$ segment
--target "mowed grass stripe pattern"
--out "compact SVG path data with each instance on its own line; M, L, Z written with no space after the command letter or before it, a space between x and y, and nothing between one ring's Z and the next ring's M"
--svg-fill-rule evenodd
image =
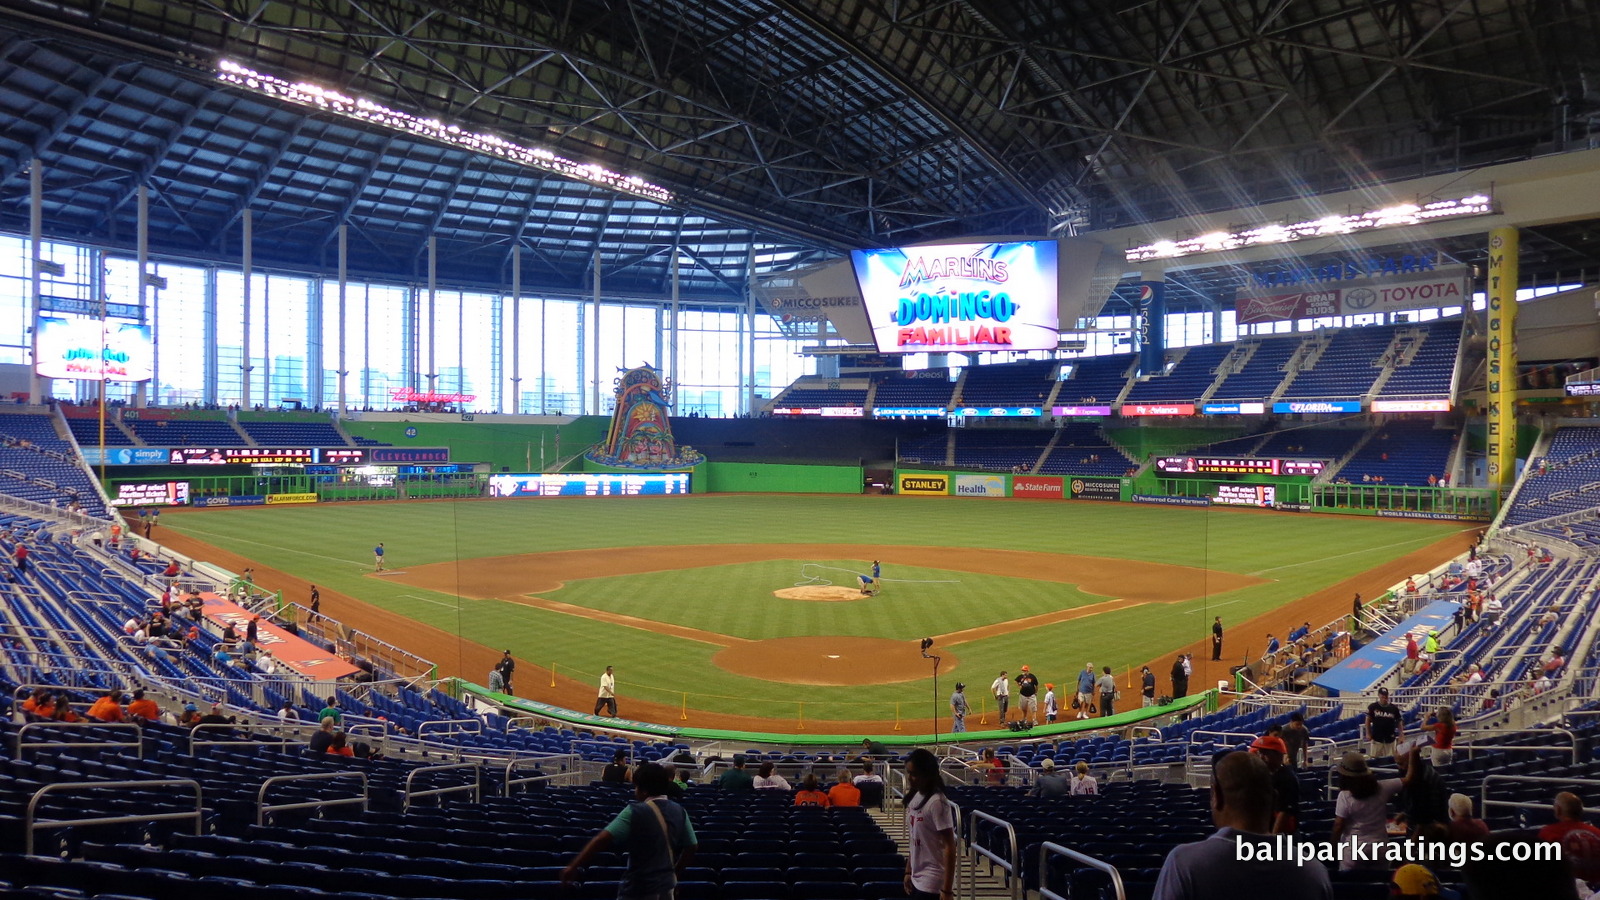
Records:
M721 712L768 715L779 725L805 700L808 719L892 718L896 704L927 706L928 680L866 688L797 687L732 675L712 665L714 646L499 601L456 598L369 576L373 544L385 541L391 567L544 551L630 546L770 542L825 542L1013 549L1146 560L1245 573L1266 571L1271 583L1176 604L1148 605L966 643L948 652L960 667L942 669L941 691L957 676L978 693L1000 669L1028 663L1059 686L1087 662L1123 669L1206 636L1209 604L1224 602L1228 622L1248 619L1461 530L1460 524L1090 503L989 501L964 498L714 495L683 498L580 498L248 508L162 517L166 526L485 645L512 648L519 656L577 678L594 678L607 663L618 665L625 693L675 704L689 691L690 706ZM879 602L829 604L780 601L770 592L800 580L799 565L774 546L774 563L705 570L584 580L549 597L740 636L860 634L911 641L925 633L941 633L1103 599L1061 584L973 575L954 585L890 584ZM888 567L885 577L911 577Z

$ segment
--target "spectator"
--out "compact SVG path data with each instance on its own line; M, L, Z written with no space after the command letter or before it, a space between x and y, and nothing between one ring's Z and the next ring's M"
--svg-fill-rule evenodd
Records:
M864 738L861 743L864 749L862 755L880 759L887 759L891 754L887 747L883 744L870 738Z
M601 778L602 783L625 783L629 781L630 772L626 762L626 750L619 749L614 752L612 761L603 768Z
M1369 757L1377 759L1393 756L1395 752L1395 744L1403 737L1404 727L1400 708L1390 702L1388 690L1380 687L1377 701L1369 705L1364 724L1364 728L1369 744Z
M1250 895L1332 900L1333 891L1326 869L1319 865L1303 866L1270 852L1265 840L1272 819L1273 795L1270 772L1260 757L1235 751L1222 757L1215 767L1211 791L1212 819L1219 829L1209 838L1172 849L1164 862L1153 893L1154 900L1237 900L1246 884ZM1237 850L1236 841L1260 838L1259 852L1244 860Z
M1283 729L1281 738L1287 749L1287 765L1292 769L1305 768L1308 764L1306 753L1311 737L1305 723L1304 713L1298 710L1290 714L1288 723Z
M993 748L984 748L981 752L977 766L982 772L986 784L993 786L1002 786L1006 784L1008 774L1006 762L997 756Z
M1054 759L1046 757L1041 763L1041 772L1036 778L1034 786L1030 792L1030 796L1049 798L1065 796L1069 793L1071 787L1067 779L1056 771Z
M1428 727L1429 721L1433 722L1432 728L1434 732L1433 744L1430 755L1430 762L1435 767L1449 766L1453 758L1453 743L1458 732L1452 709L1447 706L1442 706L1428 715L1423 724L1424 728Z
M124 721L124 712L121 705L122 695L121 690L114 689L105 693L93 703L86 714L89 719L107 723L119 723Z
M1073 796L1089 796L1098 795L1098 788L1097 781L1091 774L1087 762L1081 760L1076 763L1075 774L1070 783L1070 791Z
M208 713L200 718L199 724L210 725L215 725L236 724L237 720L236 717L222 715L222 708L220 704L212 704Z
M614 847L627 852L627 863L619 894L623 898L656 898L673 896L679 875L692 857L698 844L691 822L683 808L667 796L669 780L663 768L653 763L644 763L635 774L635 799L583 848L561 874L562 884L571 884L581 870L597 855Z
M1358 750L1346 751L1336 769L1340 790L1335 803L1331 840L1337 844L1347 839L1364 847L1387 844L1388 800L1400 792L1403 785L1400 779L1378 779L1369 767L1367 757ZM1340 864L1341 871L1380 866L1381 862L1354 858L1353 853L1341 853Z
M1404 810L1408 835L1415 836L1433 824L1445 824L1448 820L1448 795L1439 776L1431 764L1420 756L1420 746L1413 745L1407 750L1396 755L1395 760L1401 772L1403 785L1400 797Z
M1270 734L1258 738L1251 744L1251 752L1259 755L1268 767L1275 798L1273 807L1272 834L1294 834L1300 810L1298 781L1292 771L1283 765L1287 755L1287 747L1281 738Z
M354 753L353 749L347 745L347 736L345 732L341 730L333 734L331 741L326 751L327 754L348 757L353 757Z
M199 724L202 717L196 704L190 703L184 706L182 713L179 718L179 725L182 727L192 727Z
M159 721L161 717L161 710L155 702L146 698L144 689L135 689L132 694L132 698L127 707L128 716L141 722L150 722Z
M290 701L286 699L283 702L279 712L279 718L282 722L291 724L300 722L300 718L299 714Z
M326 699L326 705L324 709L319 712L317 717L320 722L323 719L331 717L336 725L342 725L342 712L337 705L337 701L336 697L331 696Z
M1541 828L1538 833L1538 840L1559 843L1562 847L1562 858L1570 862L1575 876L1587 882L1600 877L1600 830L1584 821L1584 804L1576 794L1564 791L1555 796L1552 807L1556 821Z
M1485 821L1474 817L1474 810L1472 798L1466 794L1456 793L1449 796L1448 805L1450 819L1448 827L1449 840L1460 842L1475 842L1487 837L1490 830Z
M846 769L841 769L838 773L837 783L828 790L829 805L833 807L852 807L861 805L861 791L853 784L851 773Z
M753 788L758 789L770 789L788 791L793 788L782 775L775 773L775 764L770 761L766 761L761 764L758 775L753 780Z
M1422 865L1412 863L1402 866L1396 870L1391 879L1390 897L1423 900L1427 898L1439 898L1441 894L1439 882L1432 872Z
M332 742L335 728L337 724L336 720L331 717L323 717L320 722L318 731L312 734L307 749L309 753L315 755L325 753Z
M821 790L815 773L810 773L805 776L801 790L796 793L794 801L794 807L815 807L824 808L830 806L829 795Z
M927 749L917 748L908 755L905 771L910 794L906 802L906 830L910 837L910 852L904 879L906 892L914 900L941 900L952 898L956 867L956 842L950 806L944 794L944 786L937 759Z
M736 754L733 758L733 767L722 774L718 780L718 787L725 790L744 791L753 789L753 777L746 768L747 758L742 754Z

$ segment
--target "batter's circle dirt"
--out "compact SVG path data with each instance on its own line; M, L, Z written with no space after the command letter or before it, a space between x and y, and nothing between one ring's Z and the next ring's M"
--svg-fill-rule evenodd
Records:
M713 662L728 672L771 681L812 686L858 686L912 681L926 678L931 671L931 662L909 652L915 645L911 642L865 637L789 637L754 641L728 647L715 654ZM945 673L954 670L960 662L947 651L941 655L941 668Z
M784 599L819 602L847 602L867 599L866 595L855 589L841 586L808 585L781 589L774 591L774 596Z

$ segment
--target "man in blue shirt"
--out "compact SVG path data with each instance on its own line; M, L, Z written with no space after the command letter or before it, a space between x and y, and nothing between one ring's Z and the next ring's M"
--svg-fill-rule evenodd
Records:
M1078 674L1076 695L1075 699L1077 707L1076 719L1088 719L1094 702L1093 694L1096 680L1092 663L1086 663L1085 668Z
M1212 819L1219 829L1207 839L1175 847L1166 858L1153 893L1153 900L1237 900L1241 895L1329 900L1334 897L1327 869L1319 862L1312 861L1301 867L1295 860L1277 856L1281 849L1273 844L1271 829L1275 797L1270 771L1260 757L1244 752L1227 753L1215 766L1211 793Z
M379 542L374 549L375 559L375 567L374 571L382 571L384 567L384 563L385 551L383 543Z
M670 900L677 885L678 875L694 854L698 842L688 816L681 806L668 798L671 780L663 767L655 763L644 763L634 771L635 800L626 807L584 847L561 874L562 884L570 884L595 855L614 847L627 852L627 864L618 896L620 900Z

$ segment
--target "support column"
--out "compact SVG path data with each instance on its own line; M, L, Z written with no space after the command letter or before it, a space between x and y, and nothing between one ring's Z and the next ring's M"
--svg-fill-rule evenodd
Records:
M520 241L513 247L512 256L512 376L510 380L513 386L513 401L509 413L518 414L522 413L521 368L521 335L520 330L521 308L520 300L521 278Z
M601 251L597 248L594 253L593 268L593 291L590 323L590 370L593 374L590 414L595 415L604 414L600 399L600 309L602 285L602 260Z
M745 388L743 402L744 411L752 416L755 412L756 355L755 350L755 296L757 280L756 271L756 255L754 245L752 242L747 249L747 282L742 351L746 354L748 363L745 369Z
M426 351L427 356L426 391L431 394L436 392L436 382L438 375L436 364L437 335L436 330L437 254L436 237L430 234L427 245L427 329L428 337Z
M251 374L253 370L250 355L251 346L250 335L251 316L253 221L251 210L245 209L242 214L243 327L241 369L241 409L250 409L252 395Z
M30 365L30 404L37 405L42 402L42 378L37 374L38 358L38 328L42 299L41 267L42 263L42 163L36 159L29 164L29 210L30 264L29 309L26 327L31 342Z
M144 184L137 187L136 198L137 221L136 226L137 282L137 305L151 327L153 363L152 380L138 383L135 390L134 403L135 408L143 408L147 405L150 391L156 386L159 375L159 336L156 332L155 312L147 303L149 274L148 233L148 190Z
M1138 370L1141 375L1159 374L1164 368L1165 337L1164 333L1165 303L1165 271L1143 272L1138 287L1139 294L1138 305L1139 363Z
M669 327L668 365L667 372L669 377L673 401L680 415L684 414L679 386L679 332L680 310L680 257L678 247L673 248L671 275L671 306Z
M341 418L347 414L347 319L346 315L348 263L347 226L342 224L338 228L338 292L337 303L338 325L338 360L336 373L337 383L337 410Z
M1517 357L1515 342L1516 296L1518 281L1519 232L1514 228L1494 228L1489 235L1487 302L1488 324L1488 358L1487 471L1490 486L1501 491L1508 490L1515 480L1515 465L1517 457L1516 434Z

